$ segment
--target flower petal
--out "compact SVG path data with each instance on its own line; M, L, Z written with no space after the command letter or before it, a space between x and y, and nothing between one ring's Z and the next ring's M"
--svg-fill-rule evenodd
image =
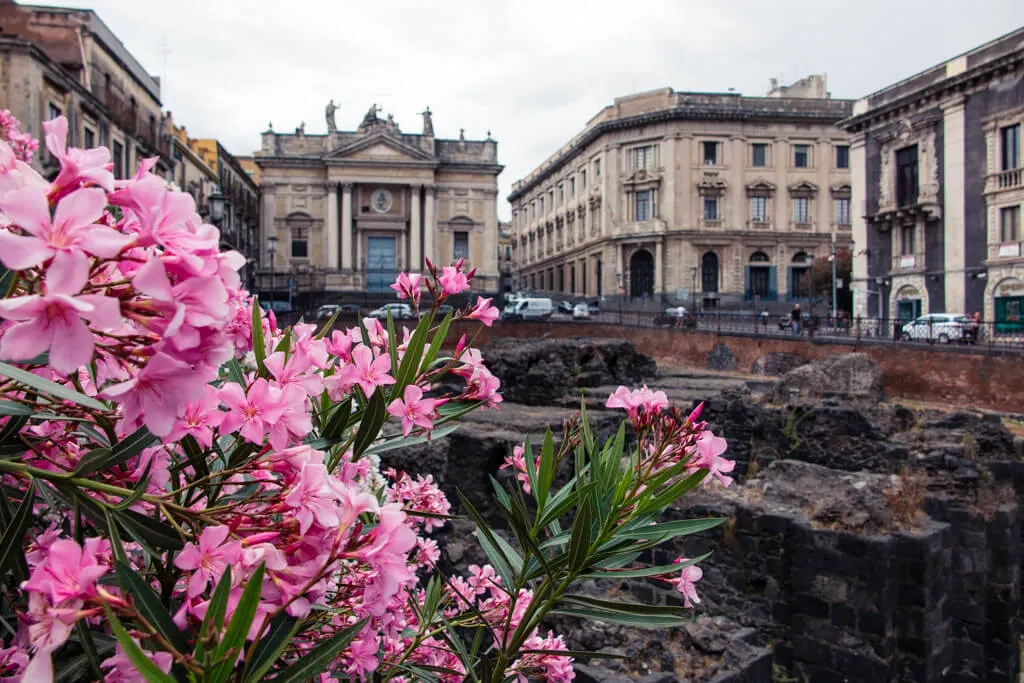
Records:
M5 229L0 229L0 260L9 270L20 270L37 266L41 264L52 255L53 249L42 240L34 236L27 236L17 235Z
M88 280L89 268L89 259L82 251L58 250L46 272L45 283L48 294L55 294L74 295L80 292Z
M45 189L34 186L29 186L6 193L0 200L0 209L10 220L14 224L33 235L45 239L49 236L50 228L50 215Z

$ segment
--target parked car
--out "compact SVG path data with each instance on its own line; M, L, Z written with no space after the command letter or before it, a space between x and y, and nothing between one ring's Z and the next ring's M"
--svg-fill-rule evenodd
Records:
M977 324L967 316L960 314L934 313L921 316L903 325L901 329L901 336L904 341L936 341L942 343L949 343L953 341L966 342L977 341Z
M572 302L563 300L563 301L558 302L558 312L565 313L570 315L574 314L575 307Z
M349 315L359 315L362 311L362 306L357 304L341 304L341 310L342 314Z
M381 307L373 310L368 314L368 317L374 318L386 321L389 311L393 320L406 320L413 319L414 315L412 307L408 304L402 303L388 303Z
M260 306L266 311L272 311L276 313L286 313L291 312L291 304L287 301L261 301Z
M506 307L502 315L503 319L537 319L546 320L552 315L554 308L551 298L524 298Z
M596 300L587 303L590 314L593 315L600 313L600 303Z
M443 319L445 316L454 311L454 307L447 304L442 304L438 306L438 310L435 319ZM419 317L422 318L426 315L430 308L425 308L420 310Z
M335 314L340 308L338 304L323 304L316 311L316 317L318 321L325 321Z
M582 302L575 305L572 310L572 314L574 319L584 319L590 317L590 309L586 303L582 303Z

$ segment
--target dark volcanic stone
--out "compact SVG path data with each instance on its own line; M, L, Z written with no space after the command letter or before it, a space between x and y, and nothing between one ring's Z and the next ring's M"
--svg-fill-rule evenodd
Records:
M655 362L648 356L640 354L629 341L576 337L577 338L531 340L527 339L507 338L496 340L483 353L489 370L501 380L501 393L506 401L531 405L556 405L566 397L577 395L580 388L622 384L634 385L655 376L657 370Z
M788 372L781 377L776 387L777 399L784 402L795 397L806 398L822 398L826 396L833 396L852 399L865 399L876 402L882 400L882 372L880 366L865 353L849 353L824 358L802 366Z
M715 345L709 353L706 367L710 370L721 371L738 371L738 365L735 357L732 352L726 344L720 343Z
M807 360L794 354L785 352L771 352L755 360L750 373L757 375L780 376L796 368L808 364Z

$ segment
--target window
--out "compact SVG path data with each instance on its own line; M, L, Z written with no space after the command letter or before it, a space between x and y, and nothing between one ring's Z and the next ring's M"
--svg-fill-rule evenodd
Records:
M460 259L469 259L469 233L464 231L457 231L453 233L453 258L457 261Z
M764 196L754 196L750 198L751 204L751 219L753 222L762 223L767 222L767 198Z
M1000 156L1001 166L1000 170L1006 171L1015 169L1021 166L1020 124L1016 124L1011 126L1007 126L1000 129Z
M114 168L114 177L120 179L124 177L124 169L123 165L124 155L124 149L121 143L114 140L112 152Z
M56 105L52 103L48 103L48 121L59 117L62 115L62 109Z
M89 149L95 147L95 134L92 130L88 128L84 128L84 148Z
M798 224L806 224L810 222L809 217L809 197L793 197L794 213L794 222Z
M575 184L576 186L575 178L570 178L569 183L569 193L570 197L574 197L575 195Z
M544 210L544 199L542 196L539 200L539 211L543 216Z
M645 191L640 191L635 194L635 221L648 221L651 217L651 198L652 193L649 189Z
M703 208L704 220L718 220L718 213L717 208L718 204L717 197L709 197L705 196L703 202Z
M309 228L307 224L292 225L290 229L291 247L291 258L305 259L309 257L308 248L309 232Z
M594 173L596 178L601 178L601 159L595 159L594 164Z
M851 224L850 219L850 200L847 198L840 198L835 200L835 220L838 225L844 226L848 226Z
M702 141L703 161L703 165L718 165L718 149L719 143L711 141Z
M751 165L754 167L767 167L768 145L765 143L754 143L751 145L752 153L752 161Z
M550 190L549 193L549 206L552 210L553 209L555 205L554 194L554 190Z
M917 204L918 188L918 150L916 145L910 146L896 151L896 191L898 206L902 207Z
M564 188L564 184L558 184L559 204L564 204L565 198Z
M587 186L587 171L584 169L580 171L581 186L581 190L585 190Z
M909 256L914 255L915 239L915 226L911 225L906 225L901 228L900 236L901 240L901 250L900 252L902 256Z
M835 167L838 169L849 169L849 146L845 145L837 145L835 148Z
M1002 243L1016 242L1018 239L1018 228L1020 221L1020 206L1002 208L1000 212L1000 238Z
M654 146L643 146L633 149L634 159L634 169L639 170L648 170L654 167L655 163L654 156Z
M794 146L794 166L797 168L808 168L810 165L810 145L804 144L798 144Z

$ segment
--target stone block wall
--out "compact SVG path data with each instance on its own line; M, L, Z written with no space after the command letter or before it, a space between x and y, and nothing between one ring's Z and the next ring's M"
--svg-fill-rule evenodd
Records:
M767 510L741 502L704 500L678 513L680 517L728 516L731 520L713 532L686 538L676 551L688 557L713 550L713 556L703 563L704 578L700 586L708 613L725 613L742 624L755 627L774 652L774 661L805 681L867 682L908 681L931 683L1017 682L1019 673L1020 545L1021 521L1016 504L1003 505L988 514L929 498L926 517L916 529L873 535L815 527L798 511Z

